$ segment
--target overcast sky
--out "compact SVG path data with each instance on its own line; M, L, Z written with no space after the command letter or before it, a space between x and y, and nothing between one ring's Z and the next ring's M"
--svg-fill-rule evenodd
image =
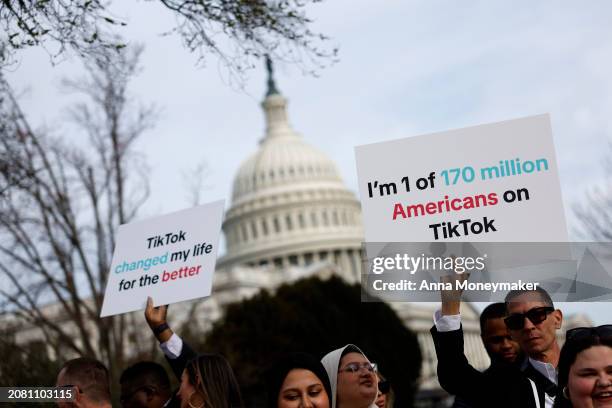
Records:
M298 66L277 64L276 82L281 92L289 99L289 116L294 128L308 141L327 153L336 163L350 190L358 191L353 146L369 143L543 113L551 115L565 209L570 229L577 224L570 207L582 199L586 191L604 180L603 159L610 154L609 142L612 131L612 3L605 1L576 2L572 1L409 1L331 0L309 7L309 13L315 20L314 28L332 37L331 44L340 46L339 63L320 72L320 77L304 76ZM156 127L140 140L139 148L148 156L152 196L141 215L148 216L181 209L189 205L184 172L204 161L210 169L204 201L230 197L232 179L242 161L254 151L265 130L260 106L265 90L265 73L263 67L251 71L243 90L229 83L219 62L211 58L205 68L196 66L196 57L185 50L177 37L163 37L159 34L171 28L175 19L154 2L124 1L115 6L115 13L129 23L123 37L146 45L142 61L143 71L131 87L135 97L163 108ZM6 76L17 90L26 90L20 101L33 124L51 126L61 135L65 120L65 110L72 99L59 91L59 79L81 73L79 62L72 58L53 67L44 51L32 50L21 54L21 64ZM603 306L599 313L591 314L599 324L606 322Z

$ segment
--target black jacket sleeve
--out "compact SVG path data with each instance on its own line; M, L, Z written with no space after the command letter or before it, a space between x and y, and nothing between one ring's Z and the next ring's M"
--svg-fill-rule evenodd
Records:
M526 408L535 407L535 401L530 384L524 374L517 367L509 366L494 366L484 372L480 372L470 365L464 353L463 329L447 332L438 332L434 325L431 331L438 360L437 372L440 385L449 393L460 397L464 402L475 407L499 407Z
M183 344L180 355L175 359L166 358L175 375L180 383L182 373L186 366L188 362L197 356L196 352L194 351L184 339L182 339Z
M437 369L438 379L442 388L451 394L455 395L459 395L464 399L471 402L482 399L483 387L487 376L470 365L464 354L464 341L462 329L446 332L438 332L434 325L431 330L437 357Z

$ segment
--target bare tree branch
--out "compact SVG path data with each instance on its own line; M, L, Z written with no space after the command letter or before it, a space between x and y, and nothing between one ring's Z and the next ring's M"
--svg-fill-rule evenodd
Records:
M207 164L202 159L195 167L183 172L183 178L185 181L186 190L188 195L188 200L193 207L202 203L202 193L206 188L204 182L210 176L211 171Z
M126 343L126 318L122 316L99 318L117 227L133 218L148 195L148 185L134 146L139 137L153 126L156 110L153 106L137 107L128 93L129 82L138 72L138 60L143 48L136 47L106 54L86 61L88 76L77 81L65 81L68 88L81 94L87 99L71 110L71 116L80 129L90 138L92 148L83 149L52 137L44 130L34 130L29 124L8 83L0 75L0 277L0 301L5 311L40 329L45 339L56 348L67 348L77 354L95 356L104 360L113 371L122 365Z
M573 209L577 217L582 224L579 233L585 238L598 242L612 242L612 184L605 187L596 188L586 193L586 199L583 203L574 205Z
M316 70L335 60L337 49L329 47L324 35L310 31L312 21L306 16L305 9L309 4L319 3L321 0L159 0L166 10L174 16L177 23L168 34L178 34L189 51L196 53L202 63L209 54L216 56L229 70L232 75L239 78L265 54L271 55L277 60L285 60L301 64L305 67L314 66ZM4 34L0 37L0 67L14 62L16 53L28 47L37 46L45 48L54 62L69 50L73 50L81 56L103 54L109 51L122 49L125 45L117 36L116 31L127 24L110 13L110 1L98 0L70 0L20 1L2 0L0 4L0 25Z

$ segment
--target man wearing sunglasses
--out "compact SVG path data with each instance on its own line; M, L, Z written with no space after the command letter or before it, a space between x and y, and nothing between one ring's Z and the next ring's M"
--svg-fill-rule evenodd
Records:
M456 407L522 407L545 408L543 392L534 380L530 380L523 366L524 355L520 352L515 355L510 344L521 344L518 338L513 335L509 339L510 330L506 328L505 318L508 305L504 303L493 306L484 315L493 314L488 325L486 318L481 320L481 335L492 361L491 367L482 373L472 367L464 355L460 313L461 297L461 290L441 291L442 307L434 316L435 325L431 330L438 359L438 379L444 389L457 397ZM524 299L512 297L519 309ZM504 347L496 347L494 343L503 343ZM495 329L494 332L488 333L488 329Z
M528 357L522 366L522 371L535 382L539 393L541 406L548 408L553 406L555 396L557 392L557 373L556 368L558 364L560 353L560 347L556 338L556 331L561 328L563 316L561 311L555 308L551 298L545 290L539 287L533 291L510 291L505 299L508 315L504 320L512 336L519 344Z

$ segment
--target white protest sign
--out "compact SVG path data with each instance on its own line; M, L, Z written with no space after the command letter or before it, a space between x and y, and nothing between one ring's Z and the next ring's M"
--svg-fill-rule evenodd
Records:
M430 242L434 241L511 242L566 242L568 238L549 115L540 115L531 117L355 147L366 242Z
M101 313L102 317L144 309L147 296L152 296L156 306L209 296L211 292L213 274L215 266L224 206L223 200L211 203L149 219L121 225L118 230L115 250L111 266Z

